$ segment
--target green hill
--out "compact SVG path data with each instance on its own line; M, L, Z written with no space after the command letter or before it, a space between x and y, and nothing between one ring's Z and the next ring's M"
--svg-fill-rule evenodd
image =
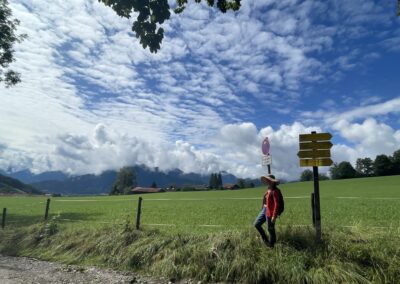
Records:
M0 194L38 194L36 195L43 194L43 193L37 189L29 185L27 185L23 183L16 179L11 178L0 174Z

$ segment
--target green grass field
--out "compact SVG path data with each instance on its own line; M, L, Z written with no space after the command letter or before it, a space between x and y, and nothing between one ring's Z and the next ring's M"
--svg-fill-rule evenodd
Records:
M248 229L252 224L260 209L262 197L265 188L260 188L230 191L176 192L143 195L142 214L141 224L145 227L156 227L162 230L199 233L205 232ZM322 226L359 226L376 230L396 229L400 227L400 176L327 181L320 182ZM50 209L50 217L56 217L61 224L69 226L99 226L110 223L121 223L128 219L135 220L138 196L97 196L93 197L84 196L80 197L66 197L52 198ZM278 225L311 225L310 195L313 190L313 182L286 183L280 186L285 199L285 211L279 221ZM0 208L7 207L7 226L16 227L29 225L40 222L43 218L45 209L46 197L20 197L0 196Z
M0 208L6 207L8 211L6 229L0 231L0 253L27 256L73 264L96 265L122 270L131 270L148 275L166 277L173 282L180 279L192 279L207 282L240 283L398 283L400 276L400 176L346 180L326 181L320 183L322 218L322 242L315 242L315 232L311 225L310 194L313 190L312 182L285 184L281 186L285 201L285 211L277 224L277 243L274 249L265 248L252 224L259 211L264 188L229 191L189 192L166 193L143 195L142 230L134 230L138 196L126 196L66 197L52 198L49 223L43 222L46 201L45 197L0 197Z

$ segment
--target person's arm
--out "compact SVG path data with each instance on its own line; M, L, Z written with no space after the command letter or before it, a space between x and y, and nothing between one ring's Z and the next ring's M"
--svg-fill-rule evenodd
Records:
M279 198L277 190L273 190L272 193L273 193L274 207L272 211L273 212L271 221L274 223L277 217L279 210L279 206L280 206L279 202Z

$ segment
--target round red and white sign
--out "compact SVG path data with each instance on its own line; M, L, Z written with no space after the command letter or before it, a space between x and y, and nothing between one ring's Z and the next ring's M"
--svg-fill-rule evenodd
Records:
M268 155L269 154L270 146L269 140L267 136L263 141L262 144L262 152L264 155Z

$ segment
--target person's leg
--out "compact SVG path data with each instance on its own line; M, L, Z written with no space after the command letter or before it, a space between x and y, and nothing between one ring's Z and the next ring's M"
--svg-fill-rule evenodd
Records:
M273 247L276 241L275 225L276 224L272 223L270 218L267 218L268 230L270 238L270 242L269 243L271 247Z
M254 223L255 228L257 229L262 239L265 243L268 243L268 239L264 230L262 227L262 223L263 225L266 221L265 211L265 207L261 210Z

